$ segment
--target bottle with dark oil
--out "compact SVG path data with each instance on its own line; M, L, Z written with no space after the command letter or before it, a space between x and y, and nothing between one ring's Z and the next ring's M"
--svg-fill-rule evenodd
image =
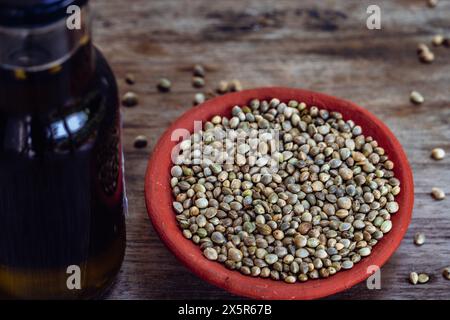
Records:
M104 57L91 43L89 11L86 0L0 0L0 298L17 299L84 299L101 297L112 284L123 260L125 248L125 225L124 218L126 207L120 129L120 113L115 79Z

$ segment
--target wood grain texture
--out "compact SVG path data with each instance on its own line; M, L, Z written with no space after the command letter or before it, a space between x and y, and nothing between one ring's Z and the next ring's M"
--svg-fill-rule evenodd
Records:
M240 79L245 88L273 85L299 87L320 91L351 100L373 112L389 126L403 145L414 171L416 198L412 224L400 248L382 269L382 290L368 290L363 283L331 298L348 299L450 299L450 282L441 277L441 268L450 265L450 197L438 203L428 195L432 187L439 186L450 194L450 157L437 163L429 158L430 150L438 145L450 152L450 48L433 48L437 59L430 66L419 63L415 52L418 42L429 43L435 33L450 35L450 1L441 0L436 10L428 8L423 0L374 1L346 0L325 1L267 0L231 0L217 1L195 0L132 0L92 0L95 13L95 40L111 64L116 74L122 94L128 90L134 90L140 97L140 106L124 110L124 143L126 162L126 175L129 203L127 254L116 284L107 299L152 299L237 298L200 280L181 265L159 240L147 217L143 193L144 177L148 158L158 138L171 121L190 108L196 89L191 87L191 65L202 62L207 68L207 87L212 89L223 79ZM382 30L373 31L366 28L366 9L369 4L378 4L382 11ZM412 270L430 272L431 280L427 285L411 286L406 279ZM163 76L173 80L173 91L166 94L157 93L155 84ZM149 137L149 146L143 150L133 149L133 138L141 133ZM410 90L419 90L427 101L421 106L412 105L409 101ZM428 241L421 247L415 247L411 238L418 231L425 232ZM137 82L132 88L122 80L129 71L136 76Z

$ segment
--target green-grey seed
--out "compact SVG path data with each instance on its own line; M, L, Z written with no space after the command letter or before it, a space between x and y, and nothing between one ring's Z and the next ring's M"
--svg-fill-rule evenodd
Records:
M444 268L442 272L443 276L446 280L450 280L450 266L445 268Z
M420 273L418 276L418 283L423 284L428 282L429 281L429 277L428 275L424 273Z
M313 248L317 247L320 243L320 241L316 238L309 238L307 241L307 246L311 248Z
M410 95L410 100L415 104L422 104L424 101L424 97L417 91L412 91Z
M157 87L159 91L164 92L170 91L171 87L171 81L166 78L163 78L159 80Z
M256 226L254 222L252 222L246 221L248 222L244 222L243 226L243 230L250 234L254 232L256 228Z
M171 174L173 177L177 177L177 178L182 176L183 174L182 168L179 166L173 166L171 170Z
M138 96L133 92L128 92L123 96L122 101L123 106L128 107L132 107L137 105L138 103Z
M384 233L388 233L392 228L392 221L388 220L387 220L385 221L384 221L380 227L380 230Z
M207 207L208 205L208 200L205 198L200 198L195 201L195 205L200 209L203 209Z
M393 201L394 202L390 202L386 203L386 210L390 213L395 213L399 210L399 206L397 202Z
M203 253L205 257L209 260L217 260L218 258L218 254L216 250L213 248L209 247L205 249L204 249Z
M267 264L271 265L278 261L278 256L274 254L268 254L264 257L264 261L265 260Z
M425 242L426 238L424 233L419 232L414 235L414 243L419 246L423 245Z

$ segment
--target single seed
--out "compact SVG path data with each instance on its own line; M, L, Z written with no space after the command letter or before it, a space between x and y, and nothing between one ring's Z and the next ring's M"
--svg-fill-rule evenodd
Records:
M235 79L236 80L232 80L229 84L229 90L233 92L243 91L242 90L243 88L240 81Z
M418 276L418 283L423 284L428 282L429 281L429 277L428 275L424 273L420 273Z
M420 61L424 63L432 63L434 61L435 57L433 52L429 51L422 51L419 55Z
M435 187L433 187L431 193L432 197L436 200L441 200L445 199L446 195L444 191L442 189Z
M220 81L216 91L220 94L223 94L228 92L229 90L229 85L227 81Z
M204 67L202 65L198 64L196 64L193 68L193 75L199 77L205 77L206 72L205 71Z
M424 233L418 232L420 233L416 233L414 237L414 243L419 246L423 245L425 242L426 238Z
M427 51L431 51L430 50L427 45L423 43L419 43L417 47L417 53L420 54Z
M135 76L133 74L129 73L128 72L125 76L125 82L130 85L136 84L135 83Z
M272 265L278 261L278 256L274 254L267 254L264 259L265 259L266 263L270 265Z
M444 278L447 280L450 280L450 266L445 268L444 268L442 273Z
M122 105L126 107L133 107L137 105L138 103L138 96L133 92L126 92L122 99Z
M202 93L197 93L196 95L195 93L194 100L194 105L198 105L204 103L206 100L206 98L204 94Z
M208 200L205 198L200 198L195 201L195 205L200 209L206 208L208 205Z
M169 92L171 89L171 85L172 87L171 81L166 78L161 78L158 83L157 86L158 90L161 92Z
M228 257L231 261L240 262L242 260L243 256L242 252L239 250L235 248L230 248L228 251Z
M410 95L410 100L415 104L422 104L424 102L424 98L423 97L420 93L416 91L412 91Z
M442 160L446 156L446 152L441 148L434 148L431 153L432 158L436 160Z
M218 258L218 254L216 250L213 248L209 247L205 249L204 249L203 253L205 257L209 260L217 260Z
M147 146L148 142L146 136L142 135L138 135L140 136L135 137L134 143L134 147L139 149L141 148L145 148Z
M445 38L443 41L443 45L447 47L450 47L450 38Z
M443 35L439 34L437 35L436 35L432 38L432 42L434 46L439 46L443 44L444 40L444 39Z
M177 177L177 178L182 176L183 174L182 168L180 166L176 165L171 168L171 174L173 177Z
M205 86L205 82L204 78L200 77L193 77L192 79L192 83L193 87L197 88L201 88Z
M394 165L380 144L371 137L363 137L363 128L338 113L307 105L303 102L293 101L286 102L277 98L263 100L249 100L248 104L233 106L230 115L213 115L200 132L182 142L181 150L193 150L193 163L172 166L170 183L174 196L173 209L184 237L199 245L206 258L223 264L228 268L246 275L284 281L288 283L328 277L342 270L350 269L363 258L370 255L378 241L392 229L391 215L399 211L399 205L395 198L401 191L400 184L393 171ZM229 147L222 132L227 129L235 129L229 140L240 140L240 134L248 130L275 129L280 131L278 145L272 133L261 134L268 139L256 138L250 131L250 139ZM206 158L204 163L195 162L203 149L211 158ZM276 172L270 171L273 160L280 167ZM273 150L279 150L274 157L269 156Z
M381 224L380 229L383 233L388 233L392 228L392 221L388 220L385 221Z
M409 280L411 284L415 285L417 284L419 279L419 274L418 276L417 272L411 272L409 276Z
M427 3L430 8L432 8L436 7L439 1L440 0L428 0Z

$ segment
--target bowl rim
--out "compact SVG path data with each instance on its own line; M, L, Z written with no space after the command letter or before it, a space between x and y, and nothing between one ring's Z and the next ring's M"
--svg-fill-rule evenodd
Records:
M227 94L210 100L185 112L167 128L155 146L149 160L146 172L144 189L146 205L149 217L159 237L180 262L195 274L204 280L236 295L257 299L283 300L292 299L317 299L343 291L367 279L377 267L381 268L396 250L404 236L411 220L414 198L414 185L412 171L402 146L388 127L380 120L367 110L349 101L322 93L296 88L274 87L264 87ZM395 176L401 181L402 190L396 199L400 205L399 211L392 215L393 227L377 244L369 257L363 259L350 270L341 271L325 279L310 280L303 283L287 284L282 281L277 281L244 275L237 271L227 269L223 264L206 259L198 246L183 236L178 226L172 206L173 197L170 191L170 151L179 141L171 141L171 136L174 129L183 128L192 132L194 120L209 120L214 114L229 115L234 105L243 105L253 98L268 99L274 96L285 102L291 99L306 102L309 107L314 105L328 110L341 112L346 120L350 119L363 127L363 133L367 131L388 153L389 157L396 165L394 169Z

